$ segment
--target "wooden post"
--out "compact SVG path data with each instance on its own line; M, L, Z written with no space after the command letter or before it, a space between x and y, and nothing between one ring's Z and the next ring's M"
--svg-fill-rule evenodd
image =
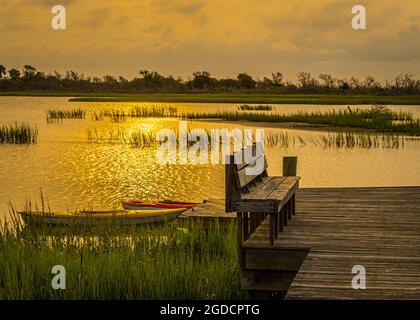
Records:
M238 189L237 184L235 178L234 169L235 171L234 156L232 155L227 156L225 167L225 212L232 212L236 211L236 203L240 198L240 192Z
M297 158L296 156L294 157L283 157L283 176L296 176L297 174Z

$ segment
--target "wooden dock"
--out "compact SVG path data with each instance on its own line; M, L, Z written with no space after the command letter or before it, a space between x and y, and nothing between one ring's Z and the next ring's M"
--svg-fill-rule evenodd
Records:
M242 274L242 288L249 290L272 290L272 286L278 286L279 291L284 291L285 299L420 299L420 187L392 187L388 188L336 188L298 189L296 196L296 214L283 231L278 233L273 246L268 245L268 219L265 220L243 245L247 251ZM226 214L222 200L202 205L187 213L186 216L220 216L231 219L236 215ZM366 290L356 290L352 288L352 267L360 264L366 268Z

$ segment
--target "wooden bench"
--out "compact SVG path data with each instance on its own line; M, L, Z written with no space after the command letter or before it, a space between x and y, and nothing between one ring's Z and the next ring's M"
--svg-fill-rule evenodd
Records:
M237 212L237 234L238 250L247 245L246 241L266 219L269 219L268 238L268 245L273 245L278 233L283 231L292 217L295 213L295 193L298 188L300 177L294 176L276 176L268 177L267 172L268 164L264 153L257 154L257 144L247 148L252 148L253 160L248 163L235 163L235 158L244 159L243 153L250 150L244 149L240 150L240 154L231 155L225 167L226 178L225 181L225 212ZM247 167L254 167L258 161L264 164L260 171L250 175L246 172Z

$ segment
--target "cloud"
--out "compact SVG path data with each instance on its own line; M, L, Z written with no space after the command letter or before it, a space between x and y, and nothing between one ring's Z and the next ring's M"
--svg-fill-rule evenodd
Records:
M368 71L382 77L407 70L419 70L420 51L418 37L420 26L418 0L361 0L357 2L366 5L368 16L368 28L365 32L351 30L351 8L354 4L353 0L320 0L316 1L298 0L281 1L275 0L210 0L147 0L141 1L121 0L117 2L110 0L93 1L87 0L75 0L61 1L66 6L68 29L63 32L53 31L50 26L51 14L49 7L54 1L10 0L0 7L1 63L18 67L22 61L32 64L39 62L38 68L47 70L79 68L81 72L110 73L110 68L119 74L130 76L141 66L163 72L186 76L196 69L207 69L218 76L229 76L238 71L247 71L259 77L274 70L288 72L292 75L305 69L314 73L322 71L346 75L363 74Z

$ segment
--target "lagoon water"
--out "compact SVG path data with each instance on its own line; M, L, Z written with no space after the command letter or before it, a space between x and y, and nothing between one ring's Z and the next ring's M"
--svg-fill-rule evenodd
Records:
M128 109L134 105L167 107L176 106L179 111L206 111L237 110L238 104L108 103L69 103L65 97L0 97L0 125L16 122L26 122L39 128L38 144L32 145L20 145L0 144L0 218L8 216L8 203L12 202L18 209L22 209L26 201L30 200L40 206L40 189L52 210L109 209L120 206L120 201L129 197L149 200L172 199L201 201L206 198L224 198L224 165L160 165L156 160L156 148L135 148L123 143L93 143L87 141L87 130L106 132L112 130L129 133L138 129L155 131L161 128L178 128L178 119L141 118L129 119L122 123L112 123L107 119L96 121L92 120L89 112L84 120L65 120L61 123L46 124L45 109L84 108L89 111L98 111L108 108ZM265 132L288 134L292 141L287 146L279 145L266 148L270 175L281 175L282 156L298 155L298 173L302 178L301 187L404 186L420 185L420 139L405 138L398 148L388 148L382 145L375 148L356 147L352 148L329 148L316 141L329 133L319 130L286 129L267 126ZM219 121L188 121L188 128L220 128L257 127L256 123L226 123ZM299 111L325 111L347 107L345 106L295 105L277 105L275 111L289 113ZM420 118L420 106L390 106L392 110L412 112L416 118ZM308 143L300 143L301 138ZM364 109L369 106L357 106Z

